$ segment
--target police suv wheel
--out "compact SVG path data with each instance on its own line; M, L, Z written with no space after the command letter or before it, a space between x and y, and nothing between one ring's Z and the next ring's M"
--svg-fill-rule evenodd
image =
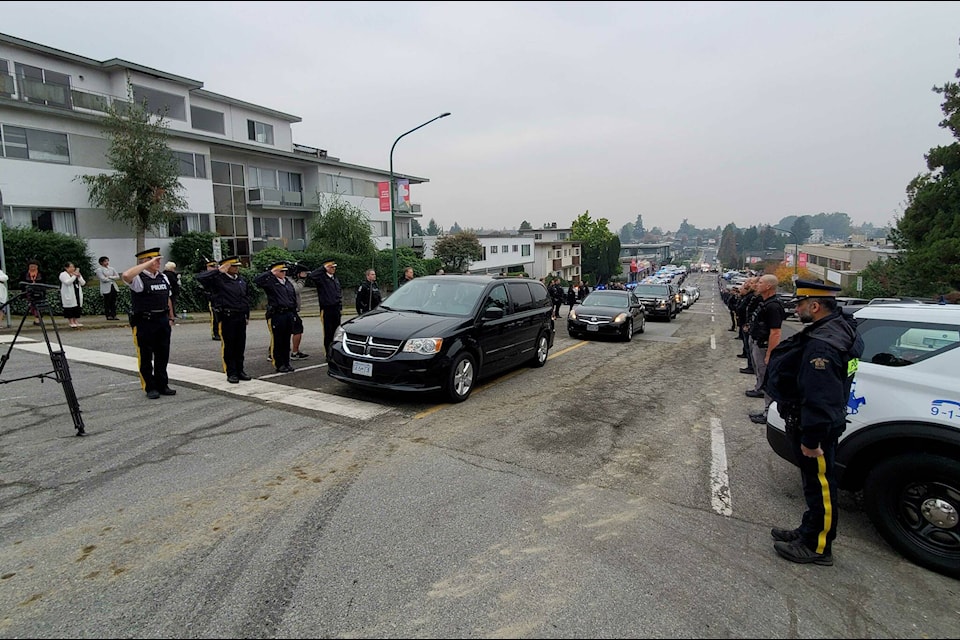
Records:
M913 562L937 572L954 577L960 577L960 461L923 453L910 453L881 461L873 468L866 479L864 491L865 509L877 529L888 543Z

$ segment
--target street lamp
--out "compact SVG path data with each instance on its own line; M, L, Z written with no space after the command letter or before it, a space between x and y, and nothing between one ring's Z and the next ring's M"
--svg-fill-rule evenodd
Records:
M398 286L398 267L396 225L395 206L394 200L396 184L395 186L393 163L393 153L396 146L400 139L413 132L437 120L451 115L451 112L446 112L398 136L391 147L389 163L390 169L389 185L390 189L391 234L392 240L392 260L393 282L393 289L396 290Z
M795 243L794 268L795 267L794 281L798 280L798 274L799 252L798 253L799 238L797 234L793 230L789 230L776 227L770 227L779 231L789 233L794 237Z

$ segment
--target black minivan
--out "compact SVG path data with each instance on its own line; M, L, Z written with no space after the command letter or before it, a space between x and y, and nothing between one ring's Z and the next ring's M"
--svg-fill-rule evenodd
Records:
M552 317L552 304L545 286L537 280L517 277L474 275L443 275L416 278L396 290L377 308L342 324L335 334L328 363L328 374L339 381L373 388L406 391L442 391L452 402L461 402L468 397L478 380L523 363L543 367L554 341L555 329Z

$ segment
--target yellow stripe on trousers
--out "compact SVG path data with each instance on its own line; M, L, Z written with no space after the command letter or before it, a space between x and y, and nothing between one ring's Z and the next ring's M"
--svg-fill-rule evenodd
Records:
M830 493L830 487L826 477L826 466L825 455L821 455L817 459L818 470L817 477L821 487L822 494L821 496L824 509L823 522L823 528L818 535L816 552L820 554L824 553L827 541L827 535L831 528L832 524L832 505Z
M222 320L217 324L218 336L219 334L221 338L221 359L224 373L227 373L227 364L225 361L224 353L225 349L225 342L223 339L223 325Z
M274 351L274 337L271 320L267 319L266 322L270 338L269 347L269 353L271 358L271 362L274 367L276 367L276 363Z
M137 327L133 326L132 328L133 340L136 349L137 357L137 366L138 376L140 380L142 390L145 390L145 380L140 372L141 368L141 361L140 346L138 342Z

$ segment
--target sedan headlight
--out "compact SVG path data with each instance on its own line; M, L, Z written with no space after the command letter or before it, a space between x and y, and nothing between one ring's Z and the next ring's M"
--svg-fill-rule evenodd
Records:
M403 352L408 353L413 353L425 355L430 355L438 353L442 347L443 338L414 338L406 341L403 348Z
M628 315L624 312L616 316L612 321L613 324L621 324L627 321Z
M575 310L571 309L569 313L568 314L568 319L576 320L577 318L577 314Z

